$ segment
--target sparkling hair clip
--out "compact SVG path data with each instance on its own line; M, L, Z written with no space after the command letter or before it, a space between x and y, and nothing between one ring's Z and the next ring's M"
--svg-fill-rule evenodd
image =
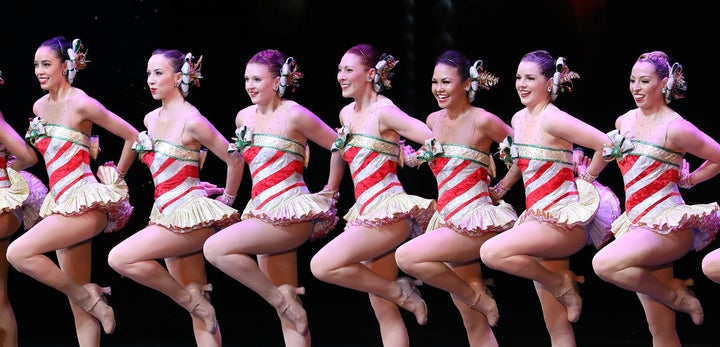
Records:
M682 65L676 62L672 65L666 86L662 90L664 94L666 103L669 104L672 100L684 98L683 92L687 90L687 86L683 76Z
M569 70L568 66L566 65L564 57L559 57L556 61L556 70L553 76L552 84L552 89L551 93L553 102L560 93L568 92L572 92L573 85L572 80L580 77L576 72Z
M395 60L395 58L391 55L383 54L380 61L375 65L376 73L373 79L373 87L376 92L379 93L383 91L391 89L391 83L390 78L395 74L391 71L399 61Z
M66 61L66 65L68 70L67 74L69 82L72 84L77 72L84 69L90 61L86 59L87 54L87 50L82 43L80 39L77 38L72 41L72 46L67 50L67 54L69 58Z
M470 102L473 102L479 89L487 90L498 82L499 78L486 71L484 71L483 62L482 60L478 60L470 67L469 71L471 82L470 90L468 92L468 98Z
M298 66L293 57L288 57L282 67L280 77L280 82L277 93L279 97L283 96L288 86L292 86L291 92L292 90L293 94L299 86L299 79L303 78L303 73L298 71Z
M191 61L195 58L192 53L187 53L185 58L185 62L181 69L182 76L181 89L184 96L187 96L189 92L189 88L191 84L197 87L201 86L200 85L200 80L202 77L201 72L202 54L195 64Z

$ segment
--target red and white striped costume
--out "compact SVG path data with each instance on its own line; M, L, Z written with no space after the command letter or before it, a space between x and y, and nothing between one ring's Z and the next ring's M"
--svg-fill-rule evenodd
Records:
M74 129L55 124L46 124L37 116L31 123L26 139L30 139L33 144L43 156L49 179L49 191L40 210L40 216L44 218L53 214L59 214L67 216L80 215L93 210L99 210L107 213L108 219L104 232L112 232L123 228L129 219L133 209L129 202L128 188L125 182L119 178L114 167L105 165L98 167L98 177L102 178L100 183L91 170L89 149L90 145L90 139L88 135Z
M305 145L286 138L274 135L254 133L246 144L237 143L234 149L240 151L250 170L252 179L252 186L251 199L246 206L242 214L242 219L256 218L270 224L281 226L312 221L315 226L309 240L315 240L325 236L334 229L339 219L336 210L332 192L324 191L313 194L309 192L303 177L306 154L306 149ZM240 128L235 133L241 133Z
M488 153L464 145L452 144L442 144L442 153L432 159L428 164L436 178L438 186L437 210L429 224L428 231L443 227L448 227L459 233L472 237L481 237L487 232L496 232L506 230L513 226L518 217L512 206L501 200L497 206L493 204L488 192L488 184L490 180L488 169L493 159Z
M714 239L720 226L719 206L716 202L704 204L687 205L682 198L677 187L680 167L683 157L682 153L675 152L655 144L633 139L632 148L617 159L617 163L623 175L625 190L625 211L612 225L612 230L616 237L620 237L636 226L647 228L661 234L667 234L679 229L691 228L694 234L693 243L694 250L701 250Z
M515 161L522 173L526 198L526 209L517 220L516 225L529 220L536 220L553 224L562 228L572 228L578 225L584 226L587 236L587 243L599 248L612 238L610 227L612 220L619 215L619 205L613 204L601 203L601 200L610 197L617 199L609 190L605 190L605 195L601 197L600 191L591 183L575 177L571 150L559 149L520 143L514 143L512 153ZM607 226L603 228L593 227L593 224Z
M44 183L35 176L27 171L22 171L18 172L7 166L8 154L4 146L0 143L0 214L13 213L23 224L24 229L27 230L36 224L40 220L39 211L48 190Z
M425 231L436 208L436 201L408 194L404 190L397 176L397 161L401 151L400 146L396 143L389 142L383 139L363 134L348 133L347 138L342 145L343 157L349 164L355 189L355 203L344 217L347 222L346 228L351 225L358 225L368 227L380 227L403 220L410 222L411 228L410 238L419 235Z
M155 201L153 205L149 219L149 224L162 226L174 232L183 233L209 227L220 229L239 221L239 214L237 210L214 199L208 198L199 178L199 169L201 154L199 150L191 149L160 140L150 140L151 148L134 146L135 150L139 152L139 157L150 169L155 187L154 195ZM144 130L138 138L142 139L148 136Z

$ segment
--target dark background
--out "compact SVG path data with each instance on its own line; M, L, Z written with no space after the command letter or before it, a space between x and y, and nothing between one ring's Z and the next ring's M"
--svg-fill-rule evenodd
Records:
M580 74L572 94L561 96L555 104L604 132L612 130L615 118L635 106L628 89L629 70L639 54L662 49L683 65L688 86L687 99L673 102L670 106L714 138L720 138L715 124L718 87L716 75L716 18L710 2L567 0L525 1L418 1L406 0L322 1L318 0L194 1L131 0L71 2L5 1L1 4L0 69L6 82L0 93L0 110L19 133L24 134L34 101L43 94L33 74L33 54L42 41L58 35L81 39L88 50L89 67L78 73L74 83L142 131L142 116L160 104L150 97L145 81L147 59L155 48L174 48L203 57L201 88L192 88L188 99L227 137L233 136L235 112L251 103L244 89L244 69L247 61L256 51L274 47L295 58L305 76L297 93L289 96L307 107L333 127L339 126L337 111L351 100L342 99L336 80L337 64L347 48L366 41L399 59L392 90L385 93L410 114L421 120L438 107L429 88L435 58L448 47L464 51L472 60L483 59L486 69L501 79L489 92L480 92L475 104L497 114L508 123L512 114L522 107L514 89L514 76L520 56L534 49L546 49L556 57L565 56L570 68ZM93 281L114 288L110 299L118 321L116 333L102 338L107 345L192 346L193 340L187 313L167 298L113 272L105 262L107 250L146 224L153 198L150 171L139 162L132 167L127 177L135 212L127 228L115 233L99 235L94 242ZM299 249L300 278L308 293L302 297L308 311L315 346L380 345L379 331L365 294L315 280L307 267L310 257L345 226L341 221L336 230L324 239L308 243ZM579 346L637 345L651 346L641 306L634 294L603 282L593 274L590 262L595 250L589 247L572 257L572 268L587 279L581 289L584 300L583 315L575 325ZM208 276L214 286L213 299L227 346L280 346L282 339L274 310L254 293L209 265ZM16 310L22 345L76 344L71 316L65 296L13 270L10 275L10 297ZM549 345L532 282L487 269L484 274L495 279L493 290L502 316L495 333L501 345ZM720 287L703 276L699 268L702 256L718 246L716 242L701 252L692 252L675 264L678 277L696 279L695 292L705 307L705 324L695 327L687 314L678 314L677 326L685 345L719 345ZM419 327L408 312L404 312L414 346L467 346L461 320L446 292L424 285L421 290L429 306L429 324ZM429 169L402 169L400 174L409 193L436 198L436 183ZM320 190L326 181L329 154L313 144L306 180L312 191ZM688 203L717 201L718 181L714 179L683 193ZM120 140L96 127L103 149L97 163L118 159ZM223 186L225 178L223 163L210 154L200 177ZM615 164L610 164L599 180L614 189L623 200L621 177ZM340 214L352 205L352 183L347 174L341 190ZM520 213L524 207L522 187L517 184L506 198ZM245 176L235 208L242 209L249 196L250 178ZM29 169L45 180L43 164ZM693 168L701 162L688 156Z

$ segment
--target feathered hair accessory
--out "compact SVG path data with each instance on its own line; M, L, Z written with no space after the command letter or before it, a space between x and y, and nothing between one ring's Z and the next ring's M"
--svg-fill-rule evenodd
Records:
M300 86L299 81L304 75L302 72L298 71L298 66L293 57L288 57L282 67L280 77L280 82L277 93L279 97L283 96L288 86L292 87L291 91L295 93L297 88Z
M682 65L676 62L672 65L666 86L662 89L665 96L665 100L668 105L672 100L684 98L683 92L687 90L687 86L683 76Z
M80 39L77 38L72 41L72 45L67 51L68 59L66 61L67 68L68 70L67 74L69 82L72 84L78 70L82 70L86 67L88 62L91 62L87 58L87 50L82 43Z
M197 87L200 87L200 80L202 77L201 72L202 54L195 64L191 61L195 58L192 53L187 53L185 58L185 62L181 69L182 76L181 89L184 96L187 96L189 92L189 88L191 84Z
M470 102L473 102L477 93L479 89L485 90L489 90L491 86L497 84L499 78L484 70L482 60L478 60L470 67L469 71L471 82L470 90L468 92L468 98Z
M383 91L391 89L391 83L390 78L392 78L393 74L392 70L398 62L392 55L383 54L380 61L375 65L376 73L373 79L373 87L376 92L379 93Z
M572 79L581 77L575 72L570 70L566 64L564 57L559 57L556 62L556 71L553 76L552 94L552 100L554 101L560 93L571 92L573 87Z

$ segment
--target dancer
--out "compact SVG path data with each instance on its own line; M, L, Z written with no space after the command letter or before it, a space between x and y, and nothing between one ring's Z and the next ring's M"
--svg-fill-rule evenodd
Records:
M686 86L681 65L676 62L671 65L668 55L660 50L641 54L633 65L630 76L629 90L637 107L616 118L615 129L608 134L612 141L606 152L606 159L616 161L623 175L625 191L625 211L611 226L616 239L598 252L593 259L593 269L601 279L636 293L642 304L654 346L681 346L676 327L676 311L687 313L696 325L703 323L704 314L701 304L686 287L693 284L692 278L684 281L674 277L673 263L691 250L702 251L715 237L720 224L718 203L686 205L677 187L689 188L716 175L720 161L720 144L707 135L668 106L669 102L683 96ZM688 153L706 161L691 174L683 157Z
M609 140L604 133L559 109L553 102L560 93L570 91L572 79L580 76L567 68L562 57L556 61L547 51L537 50L525 54L518 65L515 86L521 102L525 107L514 114L511 122L515 136L505 140L500 145L504 160L513 164L504 178L490 189L491 196L500 199L521 176L525 187L526 207L513 228L487 240L480 248L481 260L490 268L533 280L542 308L544 321L553 346L575 346L574 332L571 324L579 319L582 302L575 282L583 282L583 277L575 275L570 269L570 257L593 240L609 240L610 229L598 230L608 236L596 237L585 232L585 227L592 223L594 216L609 216L597 210L610 205L601 204L599 192L592 183L607 163L602 160L603 144ZM575 178L572 148L574 144L595 150L594 159L580 179Z
M395 249L410 237L425 230L436 207L436 201L406 194L396 174L398 162L405 156L400 144L401 136L420 144L433 136L430 129L420 121L406 114L381 93L391 86L390 81L391 71L397 62L391 55L380 55L376 48L368 44L359 44L348 49L339 63L337 77L343 97L355 99L340 110L340 129L333 149L340 151L349 164L355 188L355 203L344 217L346 221L345 230L320 249L311 260L311 271L319 280L367 293L379 324L383 346L409 346L409 337L398 306L412 312L420 325L426 324L427 306L415 286L416 282L407 277L398 278L398 269L394 256Z
M156 49L147 62L147 83L153 99L161 101L161 106L149 112L144 118L145 131L141 132L133 148L151 171L155 188L155 200L147 227L135 233L114 247L109 253L108 262L115 271L141 284L163 293L189 312L197 346L222 346L221 336L213 307L208 300L211 285L207 283L205 261L202 252L203 243L218 229L239 221L239 213L231 207L240 183L240 162L226 151L229 144L209 121L186 99L191 85L199 85L202 56L195 63L192 53L185 54L177 50ZM211 199L199 177L203 145L227 164L226 186L217 200ZM156 259L164 259L164 266Z
M308 240L318 240L333 230L337 222L335 200L345 167L342 161L333 161L327 187L317 194L310 194L303 178L303 172L308 156L306 152L308 139L330 150L337 133L308 109L284 97L286 91L295 91L303 75L294 59L275 49L266 49L255 54L245 66L245 88L253 104L239 111L236 117L236 135L230 151L241 153L250 170L253 181L252 196L242 215L242 221L224 229L209 238L204 244L204 253L209 262L254 291L275 308L280 318L286 346L310 346L307 316L296 295L304 292L303 287L298 287L297 264L297 248Z
M402 245L397 249L395 257L401 270L425 283L449 292L462 317L470 346L474 347L498 345L491 326L495 326L499 317L497 306L485 285L482 277L479 250L483 242L512 226L518 216L511 205L501 201L495 206L488 193L488 183L495 174L495 166L489 149L493 142L499 142L513 134L512 128L495 115L471 104L478 90L487 90L499 80L484 69L480 60L472 64L465 54L455 50L445 51L437 60L432 79L432 91L441 109L430 114L425 121L435 136L417 153L417 159L421 162L427 161L436 177L439 191L438 208L426 232Z
M35 52L35 74L45 94L33 104L34 117L25 136L43 156L49 179L49 191L40 210L41 221L10 244L7 251L8 261L19 271L63 293L68 297L75 320L77 339L81 347L100 346L100 324L106 334L111 334L115 328L114 310L106 304L104 296L110 293L110 288L91 283L91 246L93 238L103 232L114 232L124 227L132 211L124 176L136 156L131 147L138 133L131 125L80 89L71 85L77 72L87 66L86 50L79 38L69 43L62 35L43 42ZM125 141L117 167L111 162L97 167L97 179L91 171L90 161L97 155L99 144L90 140L93 125L98 125ZM53 251L57 255L58 265L45 254Z
M19 230L21 226L26 230L35 225L39 219L39 210L48 189L37 177L26 171L20 171L37 163L38 159L34 150L6 121L1 111L0 114L0 251L3 255L0 259L0 346L18 346L17 322L8 294L8 276L9 264L5 255L12 235ZM0 72L0 85L4 84L2 77L2 72Z

